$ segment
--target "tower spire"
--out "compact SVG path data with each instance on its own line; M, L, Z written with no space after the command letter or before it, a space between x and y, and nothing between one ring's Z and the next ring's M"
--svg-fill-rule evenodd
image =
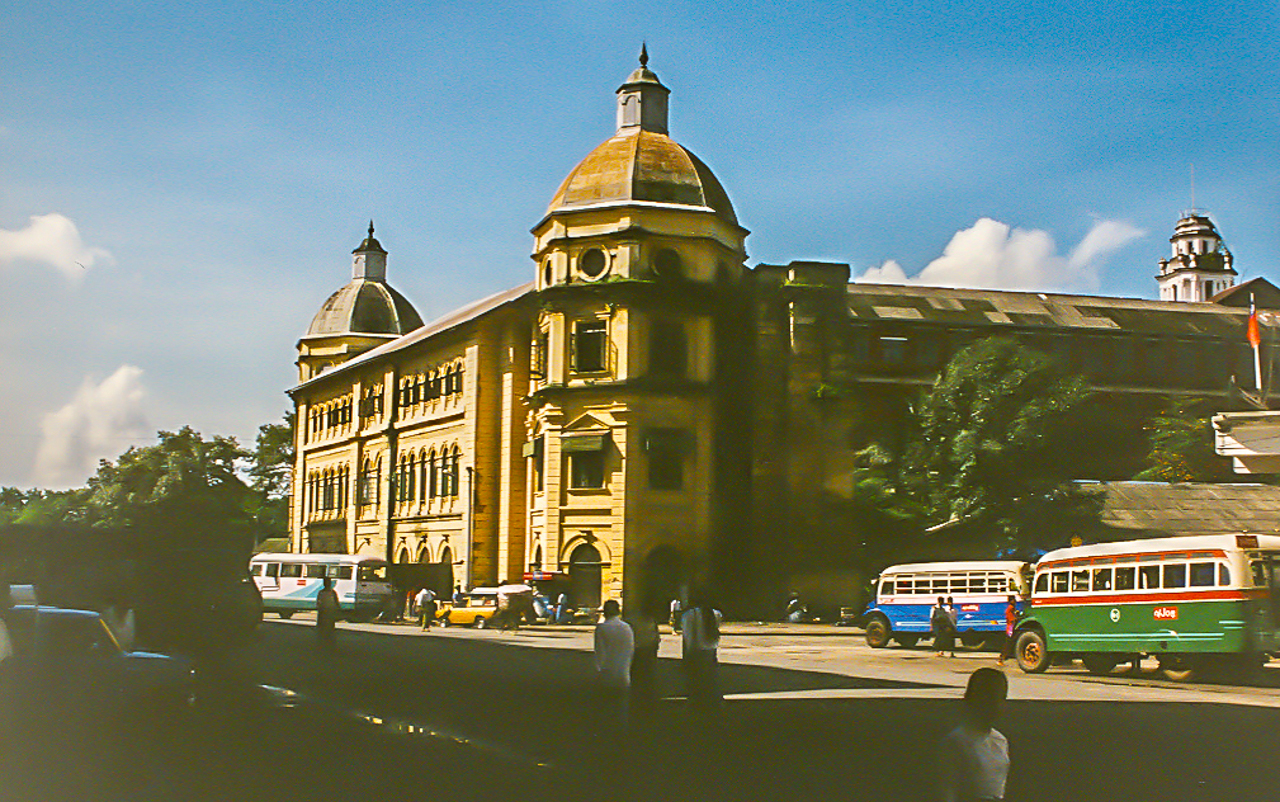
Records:
M642 48L640 52L639 59L640 66L643 68L647 68L648 60L647 47L647 43L642 40Z

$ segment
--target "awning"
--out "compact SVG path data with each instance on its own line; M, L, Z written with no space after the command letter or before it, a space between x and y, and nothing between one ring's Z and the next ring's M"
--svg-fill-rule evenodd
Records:
M604 450L610 439L610 434L606 432L601 433L572 434L562 434L561 447L562 452L568 453L595 452Z

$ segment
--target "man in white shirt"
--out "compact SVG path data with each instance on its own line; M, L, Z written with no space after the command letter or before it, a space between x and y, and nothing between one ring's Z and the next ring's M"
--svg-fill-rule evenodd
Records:
M611 723L618 730L625 730L628 725L630 673L635 644L633 629L621 619L620 605L615 599L606 601L603 608L604 620L596 625L594 632L594 664L606 701L606 715L613 718L602 722L607 726Z

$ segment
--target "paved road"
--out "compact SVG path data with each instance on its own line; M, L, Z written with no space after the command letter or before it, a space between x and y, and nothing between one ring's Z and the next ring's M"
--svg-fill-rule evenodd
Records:
M930 799L934 744L955 723L959 690L974 667L995 663L990 652L962 652L953 660L918 650L870 650L854 634L826 627L728 626L722 649L725 706L718 716L696 715L683 704L675 638L665 638L659 677L663 698L650 725L631 738L619 738L600 717L591 682L588 630L524 630L515 634L467 630L420 632L410 626L344 626L336 655L320 655L307 620L265 623L254 645L208 676L203 702L188 720L137 732L122 755L142 755L133 774L99 773L96 788L72 785L65 798L212 799L396 799L663 800ZM1010 670L1011 696L1001 727L1011 741L1014 763L1008 798L1050 800L1246 800L1275 798L1274 757L1280 733L1280 696L1270 668L1262 687L1177 686L1154 679L1095 678L1068 668L1033 677Z

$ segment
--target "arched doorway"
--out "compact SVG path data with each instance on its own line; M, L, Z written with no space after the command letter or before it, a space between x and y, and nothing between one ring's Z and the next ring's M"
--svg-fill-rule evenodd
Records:
M600 553L597 548L589 544L583 544L575 548L570 556L569 565L570 595L571 602L578 608L592 608L599 607L601 602L602 566Z

